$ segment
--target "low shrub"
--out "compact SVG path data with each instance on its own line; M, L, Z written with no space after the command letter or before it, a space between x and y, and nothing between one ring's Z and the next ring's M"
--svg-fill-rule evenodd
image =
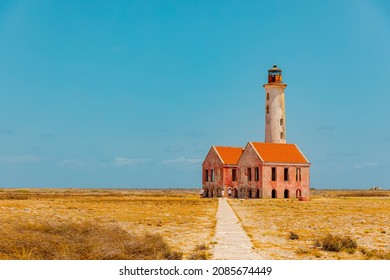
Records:
M193 251L192 251L188 257L188 260L206 260L209 258L208 255L208 251L209 247L204 244L199 244L201 245L197 245Z
M360 248L360 252L364 255L365 255L366 259L387 260L390 260L390 251L378 250L371 250L363 248Z
M299 239L299 237L296 233L292 232L290 232L289 235L289 239L291 240L295 240Z
M350 237L349 236L343 237L336 235L329 234L321 238L316 240L314 245L326 251L332 252L336 252L345 251L349 253L354 253L357 248L357 244L355 240L354 240Z

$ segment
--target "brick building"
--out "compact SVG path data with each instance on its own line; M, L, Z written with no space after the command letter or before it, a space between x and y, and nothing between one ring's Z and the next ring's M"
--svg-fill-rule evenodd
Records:
M240 198L309 198L310 182L310 163L296 144L286 144L286 123L284 91L287 85L282 83L281 70L275 66L268 70L268 84L264 85L266 95L265 110L266 125L265 130L265 142L248 142L245 147L232 147L212 146L209 151L202 165L202 188L204 197L215 197L226 196Z
M212 146L209 151L203 164L203 184L204 196L207 197L221 196L224 189L226 194L229 189L238 188L238 182L237 165L240 158L243 152L243 147L230 147Z

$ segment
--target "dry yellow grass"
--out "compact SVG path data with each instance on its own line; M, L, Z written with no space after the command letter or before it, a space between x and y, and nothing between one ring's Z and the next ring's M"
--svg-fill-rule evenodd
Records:
M154 234L135 235L127 232L118 226L110 225L104 225L92 222L47 221L43 219L27 223L23 221L11 220L7 220L8 226L0 228L0 259L22 259L27 260L32 259L55 260L70 260L74 259L91 260L141 259L145 260L166 259L182 259L181 252L174 251L165 243L160 235Z
M123 190L35 189L0 189L0 259L198 259L209 258L208 248L215 232L217 203L217 199L200 199L196 192L183 190ZM256 247L265 251L272 259L390 259L390 192L315 191L309 202L285 199L229 199L230 203ZM326 242L347 242L353 245L356 241L357 248L351 247L333 253L323 249L341 244L326 244Z
M134 258L130 256L126 257L121 253L111 255L105 250L101 255L95 247L81 247L100 231L102 244L108 240L117 238L122 241L114 245L121 248L126 247L126 239L137 239L140 244L154 238L162 253L148 256L140 254L141 259L177 258L176 252L183 252L183 258L205 257L207 251L202 246L207 248L215 229L217 204L217 200L200 199L197 193L184 190L156 190L152 191L118 190L80 190L76 189L60 190L46 190L28 189L22 190L2 189L0 193L0 258L5 259L32 258L75 259ZM32 252L43 249L31 242L20 243L27 238L38 242L41 237L43 243L63 251L63 254L41 255L33 257ZM81 237L80 242L74 242L70 233ZM15 255L10 253L9 247L13 247ZM74 253L79 249L85 253ZM42 234L36 236L37 231ZM63 238L66 234L70 238ZM55 230L62 227L64 230Z
M300 202L296 200L283 199L277 200L273 199L251 200L229 200L230 203L256 247L266 252L274 259L356 259L379 258L389 258L390 246L390 192L351 192L323 191L314 193L310 201ZM329 234L342 238L349 237L356 241L358 249L354 251L327 252L315 246L315 242L324 238Z

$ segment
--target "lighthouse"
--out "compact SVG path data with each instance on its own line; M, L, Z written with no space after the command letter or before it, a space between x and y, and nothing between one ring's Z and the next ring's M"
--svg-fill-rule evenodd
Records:
M268 71L268 83L263 85L265 89L265 142L270 143L286 143L286 125L285 102L285 95L284 91L287 85L282 82L282 70L275 65Z
M287 86L282 80L282 70L274 65L268 72L268 83L264 84L265 94L265 142L249 141L244 147L220 146L212 146L207 154L202 166L202 197L209 197L252 198L295 198L301 200L307 200L310 195L310 168L311 164L295 143L286 143L286 126L285 95L284 91Z

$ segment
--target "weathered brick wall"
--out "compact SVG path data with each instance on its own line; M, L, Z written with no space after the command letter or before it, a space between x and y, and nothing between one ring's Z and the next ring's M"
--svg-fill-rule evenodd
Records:
M246 197L256 197L256 191L259 190L259 197L270 198L272 197L272 190L275 189L277 198L284 198L286 188L288 191L288 197L293 198L297 197L297 190L300 190L300 196L308 197L310 185L309 184L310 179L309 168L307 165L293 164L283 164L279 163L273 164L263 163L258 156L254 148L249 144L245 149L238 163L238 172L239 176L237 189L238 197L242 197L242 193L243 191ZM301 168L301 181L296 181L296 168ZM272 167L276 167L276 181L272 181ZM259 180L255 181L255 167L259 167ZM284 181L284 169L288 167L288 180ZM248 181L248 167L251 167L251 181Z
M285 192L286 188L289 191L288 195L291 199L297 197L297 190L300 190L300 196L309 196L309 167L293 164L275 164L273 165L267 165L263 166L263 197L268 198L272 198L272 190L275 189L277 198L284 198ZM301 181L296 181L296 168L301 168ZM289 172L288 181L284 181L284 168L288 168ZM276 181L272 181L272 167L276 167Z
M228 188L232 188L237 187L238 183L239 176L238 175L238 168L235 166L225 166L223 169L223 185L225 188L225 192L227 192ZM233 181L232 178L232 170L235 169L236 169L236 181Z
M209 151L202 166L202 184L204 192L204 196L213 197L217 196L218 187L221 187L223 184L223 164L220 158L213 147ZM214 181L211 180L211 175L213 169L214 171ZM208 169L208 181L206 181L205 174Z
M237 187L238 197L242 197L243 188L245 193L244 197L255 197L257 189L259 190L259 195L261 198L262 180L263 172L261 162L256 152L252 146L248 144L238 162L238 185ZM256 182L255 175L255 167L259 167L259 178ZM251 168L251 178L250 182L248 179L248 168Z
M302 177L301 184L301 188L302 194L300 194L304 197L309 197L310 195L310 168L307 166L301 168Z

